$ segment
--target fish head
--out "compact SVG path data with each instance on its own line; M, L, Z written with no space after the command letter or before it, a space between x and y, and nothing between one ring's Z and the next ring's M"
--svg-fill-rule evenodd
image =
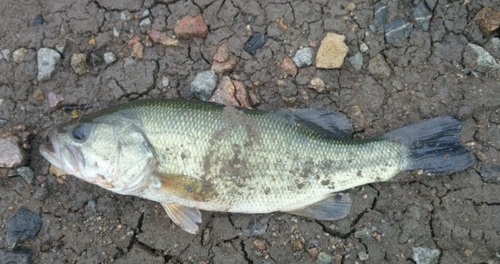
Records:
M136 123L122 120L115 120L111 122L107 120L92 120L91 122L75 121L58 126L49 136L49 141L40 146L41 155L55 166L66 172L90 183L95 184L112 191L123 194L136 194L144 189L148 183L155 166L155 161L153 151L142 130Z

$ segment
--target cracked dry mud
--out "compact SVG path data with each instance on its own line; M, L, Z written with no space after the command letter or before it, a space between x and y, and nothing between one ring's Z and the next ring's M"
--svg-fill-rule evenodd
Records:
M468 65L468 42L484 47L495 58L500 58L500 49L492 41L500 32L484 36L472 18L484 6L500 11L500 2L493 0L464 1L452 0L425 1L436 3L428 32L415 27L410 36L391 45L385 43L383 31L370 31L375 1L352 0L356 7L351 13L345 9L351 1L273 1L237 0L145 1L77 0L21 1L5 0L0 3L0 50L27 49L22 61L0 60L0 118L8 121L0 129L3 133L25 123L30 136L27 165L35 170L35 179L31 185L7 168L0 168L0 251L5 246L7 221L22 206L40 214L44 222L37 236L17 246L31 251L34 263L208 263L312 263L317 252L326 252L337 263L355 263L368 254L367 263L412 263L412 248L419 247L440 250L442 254L431 263L500 263L500 131L499 71L477 72ZM349 217L338 221L317 221L282 213L250 215L204 212L200 235L191 235L181 230L170 221L159 204L137 198L114 194L70 176L61 180L48 173L48 163L39 155L38 148L54 125L70 119L72 114L63 107L49 108L46 95L51 91L63 97L62 106L81 104L105 107L115 103L140 98L194 98L188 87L196 73L210 69L213 55L221 43L227 43L229 50L240 59L229 76L242 81L253 96L260 99L259 109L294 107L330 108L347 114L360 137L374 136L409 123L444 114L453 114L464 120L463 140L475 153L479 161L473 168L451 175L428 176L405 172L392 182L371 184L349 190L354 203ZM363 65L359 72L346 60L340 69L328 70L308 66L299 68L297 75L282 77L278 67L285 56L292 56L301 47L320 42L327 32L345 35L349 59L358 52L363 42L370 48L362 53ZM172 36L176 21L185 16L201 13L210 29L206 39L180 40L177 47L166 47L146 41L149 30L154 29ZM44 82L37 82L36 51L42 47L56 48L63 47L62 60L53 77ZM368 60L380 53L393 70L388 78L377 80L368 72ZM381 1L387 4L390 19L398 15L414 23L409 6L420 1ZM253 57L242 49L252 32L263 32L267 37L264 45ZM71 68L70 59L73 53L85 53L89 57L87 74L77 75ZM139 36L145 47L142 59L126 60L131 51L127 44L133 36ZM320 77L327 86L321 94L308 88L309 80ZM118 60L107 67L101 59L104 52L113 52ZM139 26L145 10L149 10L150 26ZM162 85L165 76L169 81L167 88ZM45 19L41 25L39 14Z

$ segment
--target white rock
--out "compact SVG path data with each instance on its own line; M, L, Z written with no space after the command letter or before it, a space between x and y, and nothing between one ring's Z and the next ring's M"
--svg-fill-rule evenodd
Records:
M61 59L61 55L56 51L52 49L48 48L40 48L37 53L38 69L38 75L37 77L38 81L45 81L51 78L55 72L56 67L59 63Z
M107 52L103 54L103 58L106 64L110 64L116 61L116 57L114 53L110 52Z

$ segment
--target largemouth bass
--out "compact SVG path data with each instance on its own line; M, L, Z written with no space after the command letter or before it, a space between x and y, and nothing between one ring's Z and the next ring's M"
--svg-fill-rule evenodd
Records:
M42 144L39 151L53 165L81 179L120 194L137 196L161 203L174 223L190 233L196 233L201 222L201 210L250 213L286 212L315 219L330 220L344 218L349 212L352 202L348 196L339 192L359 185L390 180L399 172L407 170L423 170L431 173L454 172L468 168L476 162L473 155L459 143L461 121L451 116L442 116L404 127L375 138L366 140L352 140L350 123L344 115L329 110L313 109L262 111L237 109L233 107L195 101L173 100L139 100L105 109L59 126L51 133L49 142Z

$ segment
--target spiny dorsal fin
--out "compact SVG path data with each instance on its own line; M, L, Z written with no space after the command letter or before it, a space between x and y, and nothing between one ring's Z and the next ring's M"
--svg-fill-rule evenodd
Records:
M341 193L336 193L331 197L321 201L297 210L289 211L287 212L289 213L310 218L320 220L334 220L341 219L345 217L349 214L352 201L347 194Z
M163 203L162 205L166 212L173 222L184 230L190 233L195 234L197 233L199 229L197 224L202 223L201 214L198 209L194 208L187 207L173 203Z
M272 112L276 114L283 115L291 120L291 122L296 122L304 125L324 137L337 138L347 138L351 136L352 132L352 127L347 118L344 114L327 109L305 108L306 109L284 110L279 110Z

